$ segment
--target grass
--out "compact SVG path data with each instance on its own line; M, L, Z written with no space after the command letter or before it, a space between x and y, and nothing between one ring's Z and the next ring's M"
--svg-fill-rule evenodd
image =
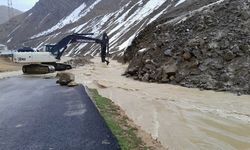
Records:
M127 116L123 114L120 108L114 104L111 100L106 98L99 95L98 91L94 89L90 89L89 91L90 95L95 103L100 112L102 116L105 120L108 126L116 137L117 138L122 150L144 150L149 149L139 136L138 137L137 132L138 130L136 128L129 124L129 120Z

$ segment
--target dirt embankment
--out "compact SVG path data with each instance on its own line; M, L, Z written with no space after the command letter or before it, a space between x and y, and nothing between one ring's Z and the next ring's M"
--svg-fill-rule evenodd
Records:
M197 88L222 91L228 91L247 94L250 94L250 5L249 0L220 0L220 1L188 13L187 14L171 20L161 20L154 26L149 26L142 32L128 49L125 54L126 60L130 60L130 64L126 72L128 76L132 77L137 80L153 82L170 83L180 85L187 87Z
M1 57L0 55L0 72L5 72L16 71L21 70L21 66L20 64L16 64L12 63L12 62L9 58L5 57Z

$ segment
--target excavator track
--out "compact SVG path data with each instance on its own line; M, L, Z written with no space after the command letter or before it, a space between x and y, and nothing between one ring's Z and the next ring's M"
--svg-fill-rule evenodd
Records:
M41 64L31 64L29 65L24 65L22 69L23 73L26 74L44 74L51 73L55 72L55 67L51 65Z
M43 63L41 64L36 64L24 65L22 69L24 74L45 74L52 73L56 71L62 71L72 69L72 66L67 64L59 63Z
M43 63L41 64L54 66L56 72L57 71L61 71L68 70L72 69L72 66L68 64L60 63Z

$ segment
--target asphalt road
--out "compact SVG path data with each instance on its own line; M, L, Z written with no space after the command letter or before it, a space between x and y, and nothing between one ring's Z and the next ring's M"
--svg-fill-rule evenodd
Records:
M102 118L94 105L86 93L83 86L80 86L73 88L62 87L55 84L56 80L54 79L45 79L34 77L17 77L0 80L0 150L114 150L119 149L119 147L116 140Z

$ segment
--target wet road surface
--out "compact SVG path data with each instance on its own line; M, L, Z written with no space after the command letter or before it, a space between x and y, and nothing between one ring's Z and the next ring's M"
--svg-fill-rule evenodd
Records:
M0 149L7 150L87 150L108 150L119 149L118 147L117 141L107 127L99 113L85 91L83 86L80 86L73 88L62 87L55 84L56 80L54 79L45 79L34 77L17 77L0 80Z

